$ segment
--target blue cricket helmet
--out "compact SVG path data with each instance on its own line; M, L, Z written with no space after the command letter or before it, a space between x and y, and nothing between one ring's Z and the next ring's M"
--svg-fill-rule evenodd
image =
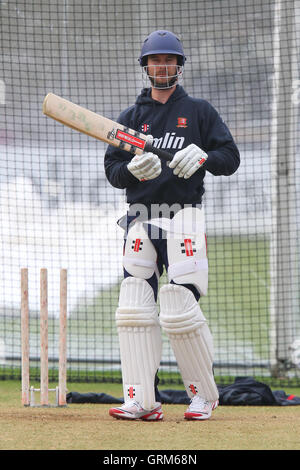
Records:
M178 58L178 65L183 66L186 60L183 49L182 45L178 37L173 33L169 31L165 30L159 30L151 33L145 40L143 44L139 60L140 65L143 66L147 65L147 56L155 54L175 54Z

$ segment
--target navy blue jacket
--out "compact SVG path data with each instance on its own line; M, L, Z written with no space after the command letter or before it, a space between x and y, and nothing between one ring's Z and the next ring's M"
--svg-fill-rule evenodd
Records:
M236 171L240 163L239 152L230 132L218 113L207 101L190 97L181 86L177 86L167 102L163 104L151 98L151 88L143 89L135 104L121 113L118 122L140 132L153 135L155 146L166 149L173 154L192 143L196 144L208 154L208 158L204 165L188 179L178 178L168 166L162 160L162 172L157 178L147 181L141 182L128 171L127 165L133 156L127 152L108 145L104 162L106 175L111 185L117 188L126 188L127 202L131 204L141 203L146 205L155 204L200 204L204 191L204 182L205 172L208 171L214 175L231 175Z

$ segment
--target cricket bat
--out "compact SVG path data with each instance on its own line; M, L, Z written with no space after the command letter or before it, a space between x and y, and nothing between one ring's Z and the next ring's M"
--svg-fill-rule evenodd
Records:
M140 155L146 152L152 152L162 159L170 161L174 158L172 154L162 149L157 148L146 141L146 135L126 127L107 118L69 101L52 93L48 93L45 97L43 103L43 113L57 121L69 127L113 146L117 147L134 155Z

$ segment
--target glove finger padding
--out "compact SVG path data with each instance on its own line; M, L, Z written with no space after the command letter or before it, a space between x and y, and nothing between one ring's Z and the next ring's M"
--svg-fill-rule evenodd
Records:
M197 150L193 149L192 149L188 151L188 152L178 163L174 170L174 174L175 174L179 177L183 177L187 171L189 169L194 166L196 161L198 161L198 154Z
M150 167L147 171L146 176L147 179L153 179L157 177L161 172L161 163L160 161L155 164L155 165Z
M147 153L141 156L135 156L132 161L137 169L147 171L147 170L149 167L150 169L153 164L154 159L150 156L154 155L150 153Z
M159 158L151 152L148 152L140 156L135 156L127 166L128 170L138 179L141 181L156 178L161 172L161 162Z
M178 176L186 179L193 175L205 162L208 156L204 151L194 144L190 144L189 146L184 149L177 152L176 153L173 158L169 165L169 167L174 169L174 174Z

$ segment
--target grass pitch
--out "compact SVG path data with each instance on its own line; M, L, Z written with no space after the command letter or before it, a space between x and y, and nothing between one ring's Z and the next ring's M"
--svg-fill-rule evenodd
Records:
M300 406L262 407L247 406L239 407L221 406L214 411L211 419L204 422L191 422L184 420L183 414L187 405L163 405L164 421L151 423L139 421L132 422L116 420L110 417L108 413L110 405L88 404L72 404L64 408L26 408L21 405L21 383L16 381L1 381L0 386L0 450L84 450L113 451L128 450L132 451L177 450L195 451L202 450L300 450ZM69 391L106 393L118 397L122 396L121 386L117 384L71 384L67 385ZM291 392L299 396L300 390L292 388Z

